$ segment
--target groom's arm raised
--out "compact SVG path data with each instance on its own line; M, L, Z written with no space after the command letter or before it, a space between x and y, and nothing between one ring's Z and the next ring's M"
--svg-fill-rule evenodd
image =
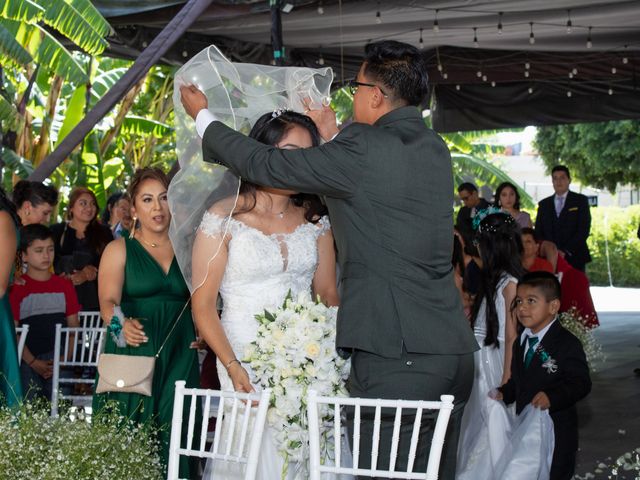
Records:
M210 121L215 117L206 110L206 97L194 87L182 87L183 104L188 114L197 119L199 134L203 134L203 159L208 162L223 164L243 178L253 183L278 188L291 189L301 192L323 194L335 197L348 197L355 189L355 180L358 176L362 159L366 158L366 142L357 141L357 128L351 128L337 136L334 140L322 146L304 149L286 150L266 145L237 132L218 121Z

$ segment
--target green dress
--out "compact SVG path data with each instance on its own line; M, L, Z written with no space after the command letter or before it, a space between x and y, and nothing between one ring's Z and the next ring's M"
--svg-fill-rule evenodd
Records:
M155 260L136 239L125 238L126 256L124 283L122 292L121 307L125 316L141 319L148 342L138 347L117 347L110 335L106 336L105 353L152 356L156 354L167 337L173 325L191 295L174 257L167 275ZM117 400L121 414L136 422L142 423L152 419L160 429L163 463L167 465L175 386L176 381L185 379L187 388L197 388L199 384L199 372L196 350L188 348L195 339L195 333L189 305L181 315L179 322L169 337L155 365L151 397L138 394L109 392L94 395L93 408L97 411L108 401ZM189 477L189 463L181 457L181 476Z
M13 406L19 403L23 398L19 367L17 355L17 345L14 320L10 306L8 292L0 300L0 396L1 394L0 402L6 402L9 406ZM19 232L16 230L17 243L19 243ZM8 281L10 285L12 281L13 273Z

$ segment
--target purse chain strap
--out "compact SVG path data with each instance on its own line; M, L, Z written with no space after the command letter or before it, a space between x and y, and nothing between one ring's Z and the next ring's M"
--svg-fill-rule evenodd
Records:
M159 349L154 358L158 358L161 352L169 339L180 320L184 312L189 304L191 300L191 298L189 298L189 299L185 304L173 325Z

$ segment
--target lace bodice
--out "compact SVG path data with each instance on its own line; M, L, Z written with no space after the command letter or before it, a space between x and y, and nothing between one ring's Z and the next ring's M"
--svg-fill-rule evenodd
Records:
M221 322L230 343L238 359L243 359L245 346L255 339L258 325L254 315L266 309L273 309L281 305L290 289L294 296L303 291L310 291L314 274L318 264L317 239L331 228L327 217L322 217L317 224L307 223L302 224L291 233L268 235L233 218L222 217L213 213L205 212L199 229L206 235L215 236L226 230L229 239L227 264L219 290L223 303ZM224 369L218 368L223 389L233 389Z

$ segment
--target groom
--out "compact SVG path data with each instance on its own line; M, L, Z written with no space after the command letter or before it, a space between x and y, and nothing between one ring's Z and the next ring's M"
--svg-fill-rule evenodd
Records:
M452 204L454 192L450 154L443 140L425 125L418 107L427 94L427 64L416 48L393 40L369 44L356 80L352 81L354 122L338 133L334 113L328 108L306 112L316 121L326 144L310 149L282 150L256 142L218 122L207 109L207 98L194 85L181 87L182 102L188 114L196 120L196 127L203 140L204 161L221 163L246 180L261 185L323 195L329 209L342 277L342 298L338 316L337 347L350 352L352 367L348 385L351 396L374 398L436 400L443 394L454 394L456 407L450 421L441 468L441 479L455 478L456 453L462 410L470 393L473 376L473 352L479 348L462 310L459 295L454 284L451 262L453 234ZM382 448L391 441L394 419L383 421L379 463L382 468L389 459ZM417 452L415 471L425 468L431 437L428 430ZM409 451L411 424L407 433L402 431L398 460ZM368 439L361 438L361 465L367 465L370 453L362 450ZM434 426L427 422L425 431Z

